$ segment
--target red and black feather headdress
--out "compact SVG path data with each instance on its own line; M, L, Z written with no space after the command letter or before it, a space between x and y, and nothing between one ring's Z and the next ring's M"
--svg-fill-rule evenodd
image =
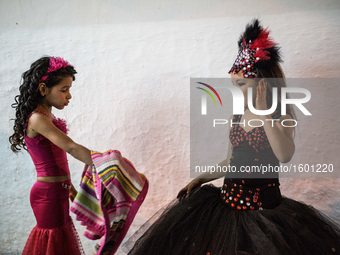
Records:
M264 69L269 68L277 63L282 61L280 54L280 49L274 41L269 37L269 33L268 29L264 29L260 24L259 19L254 19L251 23L247 25L244 33L240 37L239 42L238 40L239 51L238 55L232 67L228 73L232 72L237 73L242 70L245 78L254 78L258 77L256 69Z

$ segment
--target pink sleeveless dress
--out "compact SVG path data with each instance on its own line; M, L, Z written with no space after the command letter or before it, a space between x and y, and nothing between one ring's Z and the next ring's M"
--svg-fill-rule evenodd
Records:
M53 255L70 254L74 255L81 254L85 254L82 247L80 240L69 214L69 190L71 186L71 180L63 182L47 182L37 181L33 186L30 193L30 201L37 223L31 232L24 248L23 254L44 254ZM41 135L30 139L25 133L24 138L29 153L34 163L38 177L47 176L58 176L69 175L69 171L66 152L61 149L52 143L47 139ZM66 122L61 119L53 118L53 124L67 134ZM45 114L42 111L37 113Z

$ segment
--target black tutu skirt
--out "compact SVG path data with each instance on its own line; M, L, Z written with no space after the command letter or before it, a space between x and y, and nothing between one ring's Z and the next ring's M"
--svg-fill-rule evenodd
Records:
M221 189L212 185L205 185L193 191L182 201L174 200L149 228L141 236L135 243L134 234L124 245L129 251L128 255L236 255L255 254L268 255L285 254L289 255L340 254L340 228L336 223L313 207L286 197L282 196L279 205L271 209L253 210L235 210L227 206L220 196Z

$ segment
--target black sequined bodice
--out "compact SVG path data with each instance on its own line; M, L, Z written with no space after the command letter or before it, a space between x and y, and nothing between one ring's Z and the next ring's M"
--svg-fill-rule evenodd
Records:
M262 126L254 128L247 132L243 129L241 121L242 115L235 115L233 118L233 125L230 131L229 136L233 151L230 162L230 166L234 166L237 170L239 174L242 169L252 167L254 170L259 169L263 169L263 166L279 166L279 161L272 150L264 129ZM251 172L234 175L235 177L245 179L245 183L251 185L264 184L278 178L278 173L270 173L268 172L263 174L263 172L249 171ZM279 119L280 115L275 114L271 115L274 120ZM234 179L235 182L241 183L241 180ZM229 174L229 179L234 176Z
M260 209L272 207L277 204L281 196L279 189L278 171L264 171L265 167L271 169L280 165L278 160L273 152L263 127L256 127L247 132L243 129L244 123L240 123L242 115L235 115L233 118L233 124L229 134L230 141L233 149L230 165L237 172L228 172L225 177L224 184L221 190L221 198L231 207L237 209ZM273 120L281 118L276 113L272 115Z

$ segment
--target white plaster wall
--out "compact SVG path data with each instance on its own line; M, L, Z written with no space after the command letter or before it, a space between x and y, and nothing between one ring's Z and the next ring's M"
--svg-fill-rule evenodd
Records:
M27 70L33 61L44 55L62 56L75 66L78 73L72 89L73 98L70 105L63 111L54 111L55 115L65 118L68 122L71 136L75 141L95 150L118 149L131 160L139 171L145 173L150 182L149 193L128 233L127 238L155 212L174 198L179 190L189 181L189 83L190 77L225 77L236 56L237 50L236 42L246 23L254 17L260 17L265 27L269 26L276 41L280 43L285 61L283 65L287 77L339 77L340 1L256 1L220 1L216 0L164 1L111 1L107 0L65 1L38 1L0 0L0 102L1 106L0 139L1 152L0 189L2 195L0 199L0 254L20 254L35 221L29 202L29 192L36 178L34 167L27 152L16 155L9 150L8 138L12 131L14 112L10 106L18 90L21 73ZM283 194L306 202L325 212L340 223L339 179L281 179ZM316 141L313 132L308 132L298 147L305 159L316 156L312 149ZM322 123L316 123L313 129L320 133L318 139L329 139L340 148L339 132L321 132ZM69 161L73 182L78 184L84 165L70 157ZM82 236L82 241L88 255L95 243ZM337 97L328 97L331 107L339 108ZM333 150L328 158L337 160L338 150ZM76 223L81 236L85 228ZM126 254L121 250L116 254ZM220 185L221 180L213 182Z

